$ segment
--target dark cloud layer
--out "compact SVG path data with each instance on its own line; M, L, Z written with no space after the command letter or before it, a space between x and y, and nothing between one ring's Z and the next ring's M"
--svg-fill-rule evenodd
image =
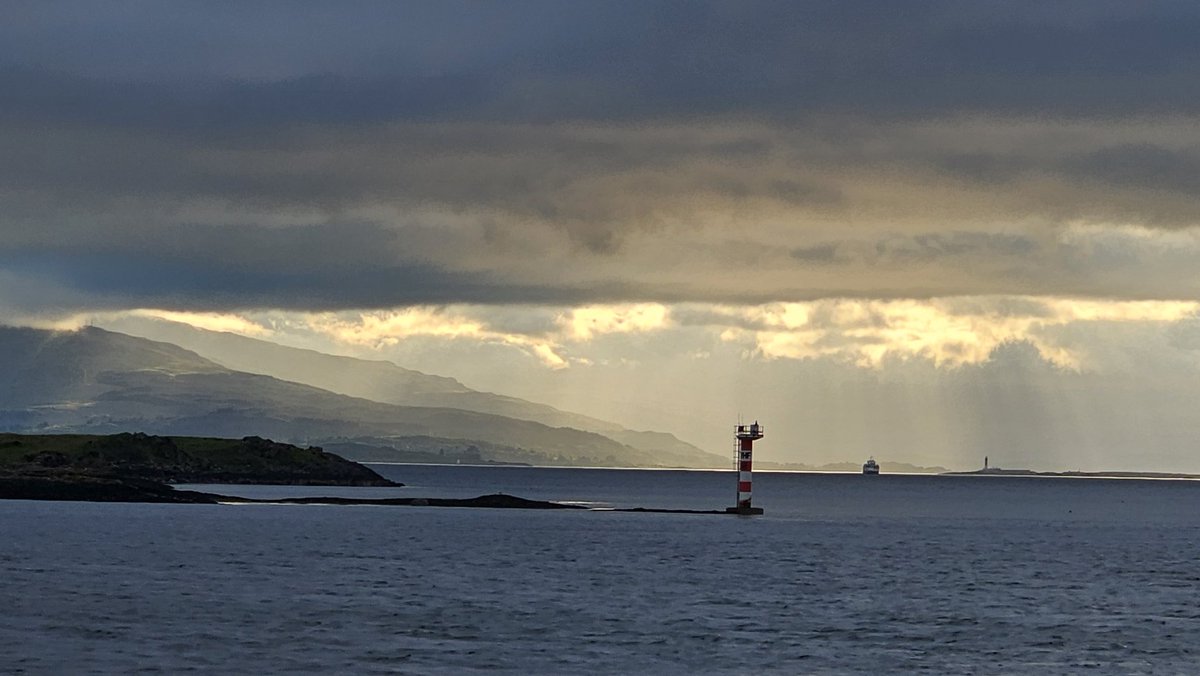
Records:
M464 116L529 120L618 118L748 112L786 117L813 110L919 114L964 112L1098 114L1195 110L1200 94L1188 84L1200 59L1200 15L1191 3L1017 2L994 6L955 2L628 2L595 3L518 2L489 5L474 3L237 3L45 3L7 11L0 60L9 65L5 83L18 87L21 111L139 122L154 115L146 107L156 105L167 115L159 120L184 125L203 121L242 125Z
M189 226L133 244L129 242L49 245L8 250L0 247L0 268L14 274L49 279L66 288L94 294L87 302L93 308L120 309L136 302L155 307L183 307L194 310L263 307L297 310L329 310L350 307L378 307L469 302L569 304L607 296L616 299L630 292L619 287L579 289L568 285L519 286L485 273L455 272L431 263L388 254L397 239L395 233L386 233L371 225L318 226L282 229L247 226ZM25 311L37 310L36 305L18 304Z
M1007 293L1147 297L1193 297L1200 244L1143 237L1128 228L1184 232L1196 225L1200 145L1191 122L1199 112L1200 12L1192 3L691 2L307 3L14 3L0 11L0 269L26 280L49 280L81 304L321 308L452 302L582 302L602 300L784 300L832 295L883 296ZM719 268L733 260L756 267L754 277Z

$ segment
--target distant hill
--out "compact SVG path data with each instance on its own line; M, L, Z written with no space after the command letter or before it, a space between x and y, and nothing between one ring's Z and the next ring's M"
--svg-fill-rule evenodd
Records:
M43 433L60 432L101 433L136 431L164 435L237 437L262 436L303 444L319 444L322 440L364 436L385 442L394 438L431 437L455 443L478 442L482 449L520 449L520 458L493 457L489 460L569 465L627 466L704 466L704 453L691 457L636 448L594 432L449 407L402 406L334 393L314 386L233 370L175 345L89 327L71 333L0 327L0 430Z
M339 456L359 462L445 464L510 464L529 465L538 458L519 448L502 446L481 441L457 441L425 436L412 436L383 439L374 439L367 437L348 439L334 439L323 442L323 447Z
M708 453L665 432L629 430L618 424L509 396L472 390L454 379L403 368L388 361L366 360L289 347L225 332L208 331L177 322L140 318L123 320L115 325L128 332L181 346L230 369L271 376L285 380L302 383L343 394L397 405L452 408L537 422L553 427L567 427L601 434L620 443L653 454L661 464L695 467L727 467L731 459L724 456Z

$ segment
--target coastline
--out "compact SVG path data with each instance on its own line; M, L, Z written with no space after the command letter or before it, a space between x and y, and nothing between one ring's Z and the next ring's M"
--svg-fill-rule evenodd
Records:
M1077 478L1127 479L1172 480L1200 480L1200 474L1161 472L1119 471L1039 471L1024 469L1011 469L989 468L967 471L952 471L940 473L946 476L985 476L1020 477Z

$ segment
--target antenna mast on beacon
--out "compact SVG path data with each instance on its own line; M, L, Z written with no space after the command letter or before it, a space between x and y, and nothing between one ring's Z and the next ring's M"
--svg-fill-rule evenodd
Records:
M749 425L738 424L735 429L735 434L737 441L737 456L738 478L736 507L726 508L726 513L742 515L760 515L764 513L763 508L756 508L751 506L752 484L752 451L753 441L763 438L763 427L756 421Z

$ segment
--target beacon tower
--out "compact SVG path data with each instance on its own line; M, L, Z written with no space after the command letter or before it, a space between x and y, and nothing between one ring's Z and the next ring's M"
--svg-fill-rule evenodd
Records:
M763 509L752 507L752 455L753 441L763 438L763 427L756 421L749 425L738 424L735 429L738 476L737 483L737 498L735 507L727 508L725 512L743 515L752 515L763 514Z

